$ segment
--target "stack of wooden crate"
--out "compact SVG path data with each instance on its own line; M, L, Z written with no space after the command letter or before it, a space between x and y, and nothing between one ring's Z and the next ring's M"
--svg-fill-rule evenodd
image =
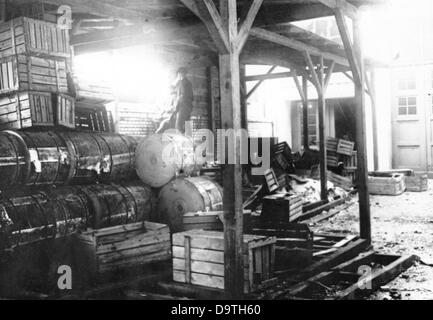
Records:
M173 281L214 288L224 289L224 278L225 274L224 259L224 233L216 231L191 230L185 232L173 234L172 239L173 267ZM245 234L243 238L244 274L244 292L249 293L259 289L273 278L273 274L275 257L275 249L276 237L271 237Z
M0 23L0 129L23 129L31 127L48 127L57 126L74 127L74 99L68 95L68 86L67 75L69 68L71 55L68 30L62 29L53 23L23 17Z
M76 127L85 130L99 132L115 132L113 117L112 113L107 109L106 105L114 101L115 100L113 90L109 84L105 83L94 83L80 79L73 77L73 81L76 98L76 114L75 119Z

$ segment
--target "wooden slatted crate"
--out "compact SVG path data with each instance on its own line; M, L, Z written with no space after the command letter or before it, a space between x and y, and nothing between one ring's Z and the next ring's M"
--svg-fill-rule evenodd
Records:
M75 106L75 126L81 130L91 131L98 132L114 132L114 127L113 118L111 113L104 105L92 104L91 105L76 101Z
M197 229L223 231L223 222L222 224L223 216L223 211L210 211L208 212L192 212L184 214L182 218L183 220L183 230L185 231ZM243 222L244 230L248 229L249 225L249 221L251 216L251 210L243 210Z
M330 167L334 168L338 167L339 159L339 157L337 153L329 150L327 150L326 155L327 162L327 166Z
M0 98L0 130L9 129L22 129L37 126L54 126L53 107L51 93L39 92L19 92L17 93L7 95Z
M276 193L278 194L269 195L262 198L263 206L261 216L261 220L267 220L285 222L290 222L299 217L302 213L302 208L303 200L301 196L297 195L291 195L283 193Z
M57 125L62 126L70 128L75 128L75 99L65 94L57 94L53 97L55 101L54 105L55 111L54 109L55 123Z
M0 94L10 93L14 91L26 91L31 90L36 91L68 93L67 76L67 69L66 60L57 60L49 58L42 58L33 56L19 55L16 55L0 59Z
M52 94L48 92L28 91L23 91L10 94L0 97L0 130L11 129L24 129L34 127L43 127L62 126L70 128L75 128L74 119L75 119L74 110L74 99L64 94Z
M84 104L104 104L115 100L113 88L106 83L98 83L90 82L85 80L79 79L75 76L73 76L73 80L75 88L77 101L78 101Z
M20 17L0 24L0 58L18 54L37 55L48 57L61 57L65 58L71 55L68 30L59 28L57 24L25 17Z
M339 140L333 137L327 137L326 140L326 147L327 151L333 152L337 152L338 144L338 142Z
M339 139L338 142L337 151L335 151L339 154L345 155L351 157L353 153L355 144L354 142L349 141L341 139Z
M153 223L145 221L137 223L130 224L89 231L74 235L74 251L77 254L75 258L78 269L88 273L92 279L105 274L127 269L133 267L139 267L148 264L163 261L167 261L171 259L171 251L170 232L168 226L163 224Z
M406 188L404 176L401 174L393 174L388 177L382 177L368 176L368 186L370 194L383 195L399 195L404 192Z
M224 289L224 236L223 232L213 231L191 230L185 232L173 234L173 281L214 288ZM247 293L255 291L273 277L276 237L270 237L245 234L243 243L244 259L244 292Z

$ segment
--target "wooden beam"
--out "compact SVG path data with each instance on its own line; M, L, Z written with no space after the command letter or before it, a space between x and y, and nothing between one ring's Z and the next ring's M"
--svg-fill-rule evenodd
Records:
M270 76L273 71L277 66L272 66L268 71L266 75L253 76L245 77L245 81L258 81L251 90L247 93L246 98L247 99L252 95L265 80L269 79L268 77Z
M302 102L304 103L306 100L306 96L304 95L304 91L302 86L297 75L295 73L295 76L293 78L299 94Z
M332 9L336 9L341 10L344 14L345 15L351 18L356 18L357 14L357 8L345 0L316 0L319 2L328 7Z
M326 201L328 197L327 178L327 161L326 152L325 121L325 116L326 106L325 93L326 93L324 81L324 64L323 57L320 57L320 63L318 73L320 84L320 92L318 92L318 106L319 128L319 143L320 165L320 173L321 195L321 199Z
M326 72L326 75L324 83L324 91L326 92L327 89L335 66L335 62L333 60L331 64L328 68Z
M223 199L224 221L224 269L225 273L224 282L225 293L227 298L232 299L239 299L243 297L244 278L243 257L243 218L242 177L242 167L240 163L240 147L236 145L227 147L234 148L235 164L225 164L223 167ZM222 128L238 130L241 128L241 121L239 59L239 53L236 49L236 43L238 32L236 0L220 0L220 11L222 24L228 35L228 53L220 52L219 61L220 72L221 110Z
M179 0L187 7L202 20L208 30L211 37L218 49L222 53L227 53L230 51L227 30L224 28L223 23L221 16L212 0Z
M247 40L252 26L254 22L256 16L263 2L263 0L253 0L248 11L248 12L239 29L237 40L237 50L240 52L244 46Z
M359 69L359 62L356 57L350 38L349 33L344 14L340 9L335 9L335 16L337 24L344 47L346 52L347 58L349 62L353 77L353 81L357 84L362 83L361 78L362 76Z
M328 60L334 61L340 65L349 67L349 63L345 57L335 54L323 51L315 47L293 39L287 37L274 32L269 31L265 29L256 27L252 28L250 34L254 37L272 42L301 52L306 52L311 55L318 56L322 56Z
M306 76L302 76L302 88L304 98L303 103L303 129L304 139L303 143L304 147L304 151L309 150L309 135L308 110L309 106L308 95L308 80Z
M371 225L370 202L368 188L368 171L366 139L366 125L365 121L366 117L365 106L363 59L363 55L361 47L360 31L359 23L356 19L353 21L354 47L354 56L360 63L359 82L355 82L356 122L356 135L357 157L357 169L359 201L360 229L360 237L364 239L371 243Z
M347 72L342 72L345 76L353 82L354 82L354 80L352 76ZM371 95L371 93L367 90L369 89L365 88L365 93L369 95Z
M6 13L6 0L0 0L0 22L6 21L7 20Z
M307 51L304 51L303 54L310 73L311 79L313 84L316 88L319 94L322 90L321 82L316 71L310 55Z
M379 157L378 136L377 117L377 113L376 94L374 85L375 79L375 74L374 70L371 70L370 73L371 77L369 79L368 77L366 69L365 71L364 70L365 74L366 83L369 93L371 101L372 113L373 139L374 161L374 169L375 171L379 170Z
M256 75L248 76L246 77L246 81L250 82L251 81L258 81L274 79L279 79L293 77L295 76L294 72L285 72L271 73L270 74L268 70L268 73L260 75ZM271 72L275 69L276 66L275 66L271 68L272 70Z

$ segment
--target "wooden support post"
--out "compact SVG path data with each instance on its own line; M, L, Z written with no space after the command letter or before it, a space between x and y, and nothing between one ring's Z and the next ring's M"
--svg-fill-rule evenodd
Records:
M6 13L7 12L6 9L7 9L6 6L6 0L0 0L0 22L3 22L7 20Z
M370 77L369 79L366 71L364 71L366 84L369 94L371 101L372 116L373 138L374 165L374 169L375 171L379 170L378 139L377 115L376 93L374 89L375 75L374 70L370 70Z
M248 37L252 25L263 0L253 0L248 12L238 26L237 13L237 0L219 0L219 12L212 0L180 0L185 5L203 21L218 48L219 54L221 105L221 120L223 129L229 129L240 130L242 126L241 114L240 83L240 71L239 54ZM239 299L243 297L244 280L243 259L243 227L242 168L240 156L240 140L235 133L234 146L228 146L234 149L234 164L225 164L223 170L223 183L224 187L223 198L224 220L224 285L226 297L230 299Z
M319 128L319 134L320 170L321 192L321 199L326 200L328 196L327 185L327 162L326 153L325 120L325 112L326 106L325 95L324 68L323 57L320 57L319 76L320 85L320 89L318 92L318 106Z
M308 81L306 76L302 76L302 87L304 99L303 100L303 131L304 139L303 143L304 147L304 151L309 150L309 127L308 110L309 106L308 95Z
M247 91L245 78L246 74L246 66L241 64L240 69L240 83L241 111L241 128L247 130L248 128L248 123L247 104L247 94L246 89Z
M369 242L371 242L371 227L370 204L368 188L368 170L366 144L365 111L364 77L365 75L363 71L364 67L363 62L363 56L361 48L361 43L359 21L355 19L353 23L354 44L353 47L359 69L359 74L360 78L355 83L356 118L356 134L357 154L358 188L359 198L360 232L361 238L365 239Z

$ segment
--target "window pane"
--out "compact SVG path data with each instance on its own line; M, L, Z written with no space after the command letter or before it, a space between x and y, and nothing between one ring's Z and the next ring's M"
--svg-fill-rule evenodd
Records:
M408 114L411 115L416 115L417 113L417 108L415 107L409 107L408 110Z
M408 83L408 89L411 90L415 90L416 88L416 84L415 80L410 80Z
M415 106L416 106L417 102L416 97L409 97L408 100L408 105Z
M406 106L407 102L406 98L399 98L399 103L398 101L399 106Z
M406 115L407 111L407 108L405 107L399 107L398 112L399 115Z

